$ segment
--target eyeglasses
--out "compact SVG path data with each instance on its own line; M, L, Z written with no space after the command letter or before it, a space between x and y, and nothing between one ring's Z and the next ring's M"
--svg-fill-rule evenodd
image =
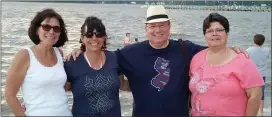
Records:
M42 24L41 26L44 31L50 31L53 27L53 31L56 33L60 33L61 29L59 26L51 26L47 24Z
M225 32L225 29L222 28L222 29L209 30L206 31L207 34L210 34L216 32L216 33Z
M164 24L162 25L147 25L146 27L151 30L157 29L155 28L158 27L159 29L163 29L168 25Z
M96 32L90 32L83 35L86 36L88 38L92 38L93 36L94 35L99 38L104 37L106 35L104 33Z

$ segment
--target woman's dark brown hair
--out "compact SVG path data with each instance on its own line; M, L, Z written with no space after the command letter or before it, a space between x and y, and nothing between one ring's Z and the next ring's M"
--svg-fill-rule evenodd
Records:
M213 22L219 22L224 28L227 34L229 31L229 22L227 18L217 13L211 13L204 19L203 24L203 32L204 36L206 33L206 29L210 28L210 24Z
M64 21L61 16L52 9L45 9L37 13L36 15L31 22L30 26L28 30L28 33L29 37L33 43L37 45L38 44L40 43L40 39L38 35L37 36L37 31L40 26L41 26L41 22L48 18L55 18L59 21L61 30L60 34L59 39L53 46L54 47L60 47L64 45L68 40L66 26L64 22Z
M84 52L86 51L86 47L85 46L82 42L83 37L87 34L91 32L91 33L95 30L101 34L105 37L105 40L103 45L101 49L102 50L106 50L107 48L107 36L105 27L103 23L102 24L102 20L98 19L97 17L91 16L92 17L88 17L86 18L84 23L81 28L81 37L79 43L80 41L81 45L80 49ZM87 25L87 29L86 27Z

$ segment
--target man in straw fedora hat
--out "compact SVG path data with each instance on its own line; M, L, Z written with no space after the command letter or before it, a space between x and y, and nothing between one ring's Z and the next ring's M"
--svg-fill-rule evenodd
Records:
M147 14L145 23L146 25L145 29L148 40L141 42L137 44L133 44L122 49L117 51L116 53L121 70L128 79L134 99L134 106L133 115L136 116L189 116L188 101L189 90L188 86L189 78L188 71L189 62L194 54L206 48L206 47L195 44L189 41L184 41L183 44L184 48L186 48L186 57L181 54L181 45L179 41L169 40L170 34L170 19L164 7L160 5L150 6L147 10Z
M116 54L120 68L120 71L128 78L130 89L132 92L134 100L133 115L136 116L189 116L188 100L189 92L189 65L193 56L200 51L206 48L206 47L195 44L188 40L184 41L181 40L177 41L169 39L170 35L170 19L164 7L160 5L149 6L145 23L146 25L145 29L148 40L126 46L124 48L116 50ZM77 50L72 52L73 59L81 52ZM237 52L241 50L237 48L233 49ZM70 58L70 54L69 56L66 58Z

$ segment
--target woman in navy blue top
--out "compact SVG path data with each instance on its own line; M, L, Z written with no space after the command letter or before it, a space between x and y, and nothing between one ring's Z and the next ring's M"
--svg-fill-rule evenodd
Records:
M81 38L80 40L82 53L80 55L76 60L72 60L65 62L65 68L67 76L67 85L71 88L73 95L74 101L72 109L73 116L121 116L121 113L119 97L120 79L119 79L117 58L113 52L106 50L106 30L101 20L95 17L87 17L84 23L81 28Z

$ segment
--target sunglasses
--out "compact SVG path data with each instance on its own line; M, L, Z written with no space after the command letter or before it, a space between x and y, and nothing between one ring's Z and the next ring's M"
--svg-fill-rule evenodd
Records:
M50 31L53 27L53 31L56 33L60 33L61 29L59 26L51 26L47 24L45 24L41 25L41 26L44 31Z
M88 38L92 38L93 36L94 35L99 38L104 37L106 35L104 33L94 32L90 32L83 35L86 36Z

